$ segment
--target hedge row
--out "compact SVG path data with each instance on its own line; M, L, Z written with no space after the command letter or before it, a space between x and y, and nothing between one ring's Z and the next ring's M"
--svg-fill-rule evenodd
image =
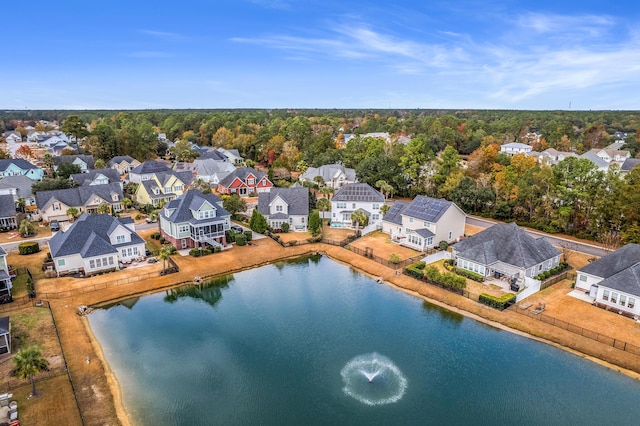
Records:
M18 247L20 256L21 255L27 255L36 253L40 251L39 244L35 241L31 241L33 242L28 242L20 243Z
M459 275L463 276L478 282L484 282L485 278L482 274L479 274L459 267L455 267L454 272L458 274Z
M560 264L553 268L547 271L541 273L535 276L534 279L541 281L542 281L565 270L569 268L569 264L565 262L561 262Z
M213 253L217 253L221 251L221 247L217 246L213 247L207 247L202 249L198 248L194 248L189 251L189 255L196 257L205 256Z
M509 306L515 303L516 295L512 293L506 294L500 297L496 297L488 294L482 293L479 297L479 302L496 309L503 310Z

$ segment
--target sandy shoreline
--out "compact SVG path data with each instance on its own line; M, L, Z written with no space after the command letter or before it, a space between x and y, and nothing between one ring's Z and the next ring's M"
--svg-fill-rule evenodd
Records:
M383 283L391 287L441 307L494 327L532 339L562 349L638 380L640 380L640 373L579 350L580 344L569 345L560 343L557 340L563 341L562 335L554 341L544 337L550 333L544 328L553 327L545 324L527 324L527 317L515 318L525 327L533 327L537 335L506 325L507 319L501 316L504 322L493 320L489 317L499 318L501 312L482 307L474 310L483 312L479 314L460 306L470 303L479 305L467 299L458 301L459 296L437 288L429 288L418 281L403 275L397 275L395 271L365 258L360 257L342 248L319 244L311 246L297 247L293 250L286 250L288 256L278 252L272 253L273 257L268 263L256 258L245 262L236 269L232 263L217 264L213 275L206 278L231 274L285 260L318 253L325 255L332 260L353 268L359 272ZM122 393L117 379L104 356L102 348L94 335L86 318L81 318L87 338L91 341L92 351L96 358L103 366L106 383L110 392L118 420L123 425L129 426L133 424L122 398ZM185 285L184 282L175 284L159 283L155 286L150 283L127 294L110 299L95 300L94 305L103 304L136 296L158 292L164 288ZM550 329L551 336L555 337L563 334L563 330ZM570 336L575 339L564 339L571 342L577 338L586 339L579 336ZM432 292L437 297L430 297Z

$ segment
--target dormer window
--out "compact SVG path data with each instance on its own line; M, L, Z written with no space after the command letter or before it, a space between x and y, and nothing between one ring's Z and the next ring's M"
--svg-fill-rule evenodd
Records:
M276 212L282 212L283 210L283 206L281 205L277 205L275 206L276 208Z
M119 199L119 198L118 194L113 194L112 197L112 201L118 201Z
M250 185L254 185L255 180L253 178L249 178L248 180L247 178L247 184Z

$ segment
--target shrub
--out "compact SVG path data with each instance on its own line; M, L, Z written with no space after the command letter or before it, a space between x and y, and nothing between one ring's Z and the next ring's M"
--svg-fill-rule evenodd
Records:
M238 246L242 246L246 245L247 240L245 235L244 234L237 234L235 237L235 241Z
M140 214L135 214L137 215L133 218L136 220L140 220L142 218Z
M295 246L298 242L297 240L293 240L289 242L288 245L291 246Z
M189 251L189 255L194 257L198 257L202 254L201 253L200 249L196 248L194 248Z
M225 232L226 240L231 243L232 243L236 241L236 235L238 235L234 232L236 231L228 230Z
M438 247L441 250L447 250L447 249L449 245L445 240L439 242Z
M164 237L160 237L159 240L159 241L161 244L165 244L166 243L166 239Z
M393 264L397 264L401 262L401 256L396 253L392 253L389 258L389 261Z
M503 310L507 307L510 306L515 302L516 296L515 294L511 293L506 294L500 297L497 297L484 293L479 295L479 302L496 309Z
M213 249L213 253L218 253L222 251L222 247L218 246L215 246Z
M290 227L288 223L284 222L285 223L282 223L280 228L283 233L285 233L289 232Z
M406 273L411 276L418 279L422 280L424 276L424 273L422 269L414 267L416 266L414 265L410 265L405 268Z
M246 238L247 243L248 242L252 241L252 237L253 235L252 231L246 230L248 231L244 231L244 234Z
M459 275L463 276L478 282L483 282L485 278L482 274L479 274L462 268L456 267L455 272Z
M20 243L18 247L20 256L21 255L27 255L36 253L40 251L39 244L35 241L30 241L32 242L28 242Z
M161 233L159 232L155 232L150 235L150 236L152 239L159 240L161 236Z
M422 270L426 267L426 263L424 261L420 261L413 264L411 265L414 267L418 269Z

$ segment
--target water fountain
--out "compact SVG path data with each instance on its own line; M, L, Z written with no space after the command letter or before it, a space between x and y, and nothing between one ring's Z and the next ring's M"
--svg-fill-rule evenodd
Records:
M340 373L345 384L343 391L351 397L367 405L382 405L397 402L403 397L407 386L407 380L397 366L388 358L376 353L371 353L357 356L347 363Z

